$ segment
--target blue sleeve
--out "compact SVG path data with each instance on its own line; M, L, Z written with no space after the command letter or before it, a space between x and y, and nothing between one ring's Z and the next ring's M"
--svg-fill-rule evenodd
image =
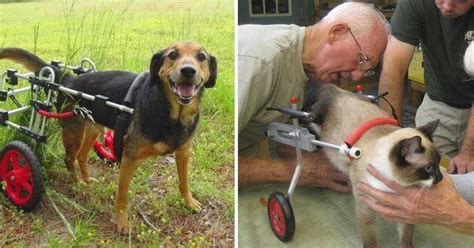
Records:
M464 199L472 205L474 205L474 171L469 173L461 175L449 175L452 179L458 192L462 195Z

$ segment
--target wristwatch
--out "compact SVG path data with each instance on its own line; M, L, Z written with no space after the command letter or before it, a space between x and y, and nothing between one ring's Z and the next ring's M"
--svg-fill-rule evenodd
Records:
M474 40L474 31L470 30L472 31L467 31L465 35L465 40L468 42L470 42Z

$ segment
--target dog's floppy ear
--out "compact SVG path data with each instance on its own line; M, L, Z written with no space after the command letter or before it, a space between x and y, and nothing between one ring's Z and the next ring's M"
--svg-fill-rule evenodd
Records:
M154 54L151 60L150 65L150 69L151 81L150 86L152 86L160 81L159 75L158 74L160 69L163 64L164 60L164 56L163 56L166 51L166 49L161 49L160 51Z
M207 88L211 88L214 87L216 83L217 73L217 61L215 57L214 56L210 56L209 67L210 75L208 81L203 85Z

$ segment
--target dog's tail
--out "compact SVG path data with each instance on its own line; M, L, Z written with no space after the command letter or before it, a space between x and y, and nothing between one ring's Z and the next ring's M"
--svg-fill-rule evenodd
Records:
M0 60L3 59L10 60L25 67L28 70L33 72L38 73L43 67L48 66L52 68L56 76L55 82L60 84L64 84L71 76L70 74L58 67L47 64L46 62L34 54L23 49L19 48L0 48Z
M37 56L23 49L19 48L3 48L1 49L0 50L0 59L5 59L10 60L22 65L27 69L31 71L37 72L42 68L48 65L47 63Z
M19 48L0 48L0 60L5 59L13 61L16 63L20 64L28 70L33 72L38 73L43 67L48 66L52 68L56 76L55 78L55 82L60 84L64 84L71 76L70 74L58 67L47 64L46 62L37 56L23 49ZM67 96L63 94L59 94L58 99L56 103L56 108L60 111L64 108Z

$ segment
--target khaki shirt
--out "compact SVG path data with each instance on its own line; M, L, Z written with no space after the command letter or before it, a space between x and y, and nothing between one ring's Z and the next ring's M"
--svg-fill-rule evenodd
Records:
M294 25L241 25L238 31L238 119L238 144L239 154L246 154L245 149L258 145L261 140L265 138L264 134L270 122L287 122L288 117L276 111L266 111L266 107L288 107L290 103L290 98L294 96L300 99L298 106L302 105L305 85L308 79L303 69L302 54L305 28Z

